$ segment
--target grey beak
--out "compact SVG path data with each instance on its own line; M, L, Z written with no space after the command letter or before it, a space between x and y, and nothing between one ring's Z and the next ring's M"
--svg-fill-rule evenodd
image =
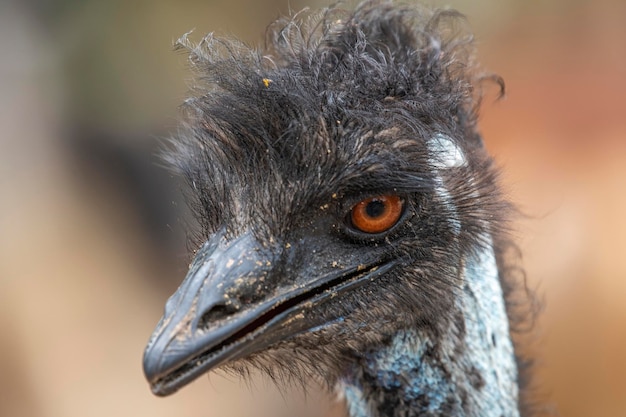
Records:
M176 386L183 385L205 371L205 367L194 364L193 372L184 372L185 365L191 362L207 348L218 344L239 328L239 323L250 315L257 314L254 310L239 315L242 300L255 297L268 270L267 253L261 261L261 252L250 235L244 235L226 244L221 244L222 236L217 234L197 252L186 278L176 292L166 303L164 315L153 334L144 354L144 372L156 395L166 395L172 392L166 378L176 369L177 381Z

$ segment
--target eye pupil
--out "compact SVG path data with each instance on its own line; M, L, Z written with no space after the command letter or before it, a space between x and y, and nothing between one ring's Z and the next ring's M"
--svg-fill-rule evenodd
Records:
M384 202L380 200L376 199L369 202L365 208L365 210L366 214L370 217L375 218L379 217L384 214L386 207Z

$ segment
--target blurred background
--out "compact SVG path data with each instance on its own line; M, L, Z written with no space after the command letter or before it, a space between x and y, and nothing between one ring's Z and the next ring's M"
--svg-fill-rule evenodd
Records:
M0 15L0 415L53 417L114 416L342 416L342 405L313 390L305 400L297 393L280 394L262 377L248 386L239 380L211 374L165 400L151 395L141 370L143 347L161 314L165 300L185 275L187 259L177 182L158 166L157 139L175 130L178 104L184 99L190 80L185 57L171 51L174 39L194 28L197 38L208 32L237 36L250 44L262 40L265 26L281 13L327 5L329 1L275 0L137 0L1 0ZM455 7L467 15L477 35L480 60L485 67L505 77L508 93L504 100L485 99L481 126L489 149L504 168L506 191L528 217L517 222L516 234L523 251L529 282L543 297L546 308L537 325L533 346L540 397L561 416L626 416L626 217L622 213L626 206L626 3L622 0L528 0L430 1L434 5Z

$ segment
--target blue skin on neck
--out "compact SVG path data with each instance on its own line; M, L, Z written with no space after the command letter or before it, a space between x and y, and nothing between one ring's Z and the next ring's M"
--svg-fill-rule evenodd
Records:
M388 346L369 355L365 369L339 383L338 389L345 397L350 417L407 416L442 416L519 417L518 404L517 371L512 343L510 339L508 322L494 254L491 248L469 258L463 270L463 290L456 304L456 308L463 312L461 323L451 323L447 333L436 343L420 331L411 329L400 331Z

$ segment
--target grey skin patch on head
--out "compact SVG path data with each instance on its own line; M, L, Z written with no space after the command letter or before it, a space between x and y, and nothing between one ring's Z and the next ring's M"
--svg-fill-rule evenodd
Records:
M451 137L441 133L437 133L429 142L429 146L432 156L430 162L437 169L445 169L461 167L467 164L465 156L462 150L455 143Z
M454 204L453 199L449 191L445 186L443 181L441 177L437 176L435 179L435 192L438 198L447 211L448 216L447 220L455 236L458 236L461 232L461 221L459 217L458 212Z
M448 136L439 132L431 138L428 144L431 155L430 162L432 166L439 170L462 167L466 165L467 161L463 152L455 142ZM450 226L456 236L460 235L461 229L461 224L456 207L454 205L452 197L445 185L441 175L438 175L435 180L435 190L436 194L443 205L447 209Z

